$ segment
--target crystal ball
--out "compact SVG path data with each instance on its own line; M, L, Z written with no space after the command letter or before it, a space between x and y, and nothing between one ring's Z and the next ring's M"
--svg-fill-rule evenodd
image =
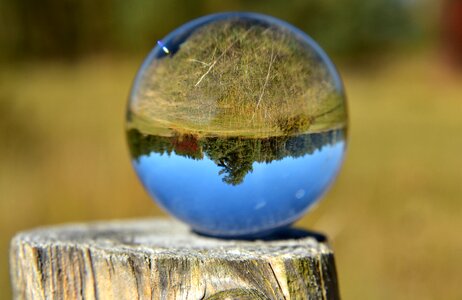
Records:
M291 25L273 17L250 13L226 13L206 16L185 24L158 41L143 63L135 78L128 102L126 126L127 137L134 168L145 189L163 209L201 234L225 238L255 238L265 236L290 225L316 204L335 179L343 160L346 141L347 115L346 100L340 76L327 55L308 35Z

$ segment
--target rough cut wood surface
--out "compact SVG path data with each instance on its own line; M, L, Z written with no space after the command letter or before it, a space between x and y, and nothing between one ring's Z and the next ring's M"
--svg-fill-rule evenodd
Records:
M142 220L69 225L36 229L18 234L11 242L11 275L15 299L339 299L333 253L320 235L315 236L299 230L290 230L270 240L261 241L244 241L222 240L200 236L189 231L187 227L171 220L151 219Z

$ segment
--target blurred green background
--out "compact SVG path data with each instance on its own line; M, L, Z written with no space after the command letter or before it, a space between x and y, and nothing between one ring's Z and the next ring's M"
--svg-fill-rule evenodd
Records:
M143 190L131 168L124 133L124 109L132 80L144 56L167 33L190 19L213 12L236 10L254 11L273 15L295 24L316 39L334 59L345 81L351 117L349 147L345 164L336 183L318 207L299 222L299 226L326 233L335 249L342 299L462 299L462 239L460 235L462 223L462 75L459 68L462 55L461 1L371 0L266 0L199 1L177 0L126 1L120 0L0 0L0 299L11 299L8 269L8 248L11 237L18 231L41 225L91 220L145 217L164 215L151 201Z

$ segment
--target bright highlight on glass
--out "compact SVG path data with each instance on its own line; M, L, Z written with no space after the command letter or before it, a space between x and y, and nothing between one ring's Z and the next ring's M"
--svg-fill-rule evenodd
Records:
M157 41L157 43L162 49L166 54L170 54L170 52L166 46L164 45L162 41Z

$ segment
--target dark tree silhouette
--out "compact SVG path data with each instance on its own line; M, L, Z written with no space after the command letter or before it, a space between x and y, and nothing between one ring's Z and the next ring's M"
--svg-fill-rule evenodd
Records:
M246 174L253 171L252 165L255 160L256 153L256 149L255 145L257 140L234 138L221 138L216 137L205 139L202 145L205 152L210 159L214 161L216 165L222 168L219 173L220 175L225 174L223 181L230 184L235 185L242 183Z

